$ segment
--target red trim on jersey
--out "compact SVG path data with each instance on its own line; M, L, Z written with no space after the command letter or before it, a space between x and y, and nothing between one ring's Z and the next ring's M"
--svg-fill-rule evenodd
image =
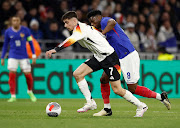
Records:
M113 30L118 36L119 37L120 37L116 30L113 28Z

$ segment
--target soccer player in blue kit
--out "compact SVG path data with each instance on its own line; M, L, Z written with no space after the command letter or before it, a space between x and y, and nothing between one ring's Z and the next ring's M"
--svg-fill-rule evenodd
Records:
M8 102L12 102L16 101L16 89L15 91L16 85L16 73L19 63L20 65L20 67L24 74L26 78L26 81L28 86L28 90L27 92L30 97L31 101L34 102L37 100L32 91L33 85L33 78L31 72L31 68L30 61L29 61L26 49L26 41L28 41L31 47L32 53L33 53L32 60L32 64L35 64L36 62L36 57L34 49L32 42L32 38L29 30L27 27L21 26L21 21L19 17L13 16L11 21L12 23L12 27L8 28L5 32L5 38L2 51L1 60L1 65L4 66L4 61L5 55L7 51L9 45L10 45L8 62L9 78L9 82L11 97L8 101Z
M101 13L102 12L98 10L94 10L90 12L89 12L87 16L92 26L93 26L97 29L102 32L102 34L106 36L106 38L110 44L115 50L118 55L120 63L120 65L123 75L128 87L128 89L131 93L139 95L145 97L150 98L154 98L162 102L167 108L168 110L172 109L168 98L166 92L162 92L162 94L160 94L150 90L147 88L143 86L139 86L138 83L139 77L140 79L139 73L140 63L140 59L138 53L135 49L127 36L115 20L109 17L102 17ZM108 116L112 115L112 113L109 98L110 92L109 79L105 72L103 72L103 73L100 80L101 84L101 91L104 102L104 108L99 112L94 114L94 116Z

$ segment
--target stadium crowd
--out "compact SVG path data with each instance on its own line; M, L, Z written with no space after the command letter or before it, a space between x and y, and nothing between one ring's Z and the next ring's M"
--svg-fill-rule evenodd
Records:
M114 18L117 22L122 27L136 49L137 51L142 52L157 52L159 47L165 47L168 52L172 53L176 53L180 51L180 1L176 0L0 0L0 39L3 40L5 31L10 25L11 16L16 15L20 17L23 25L29 27L32 34L34 38L38 40L42 39L63 40L71 34L64 28L61 19L62 15L69 10L76 10L79 20L80 21L89 24L88 20L86 16L89 11L94 10L101 10L103 15ZM73 45L73 51L79 51L81 48L78 43ZM45 45L49 49L56 46L58 44L54 42ZM2 47L1 43L0 47Z

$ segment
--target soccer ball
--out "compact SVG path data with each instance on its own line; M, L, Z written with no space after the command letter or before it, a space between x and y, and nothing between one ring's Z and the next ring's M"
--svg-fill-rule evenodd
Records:
M46 114L51 117L57 117L61 112L61 106L56 102L52 102L48 104L46 108Z

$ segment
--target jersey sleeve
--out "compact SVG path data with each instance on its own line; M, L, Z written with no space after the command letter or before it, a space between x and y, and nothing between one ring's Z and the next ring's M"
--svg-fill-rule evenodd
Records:
M83 39L85 37L85 33L84 35L81 30L79 24L74 30L72 35L66 39L66 40L61 43L56 47L55 48L56 52L57 52L73 44L77 41Z
M101 24L101 29L104 30L107 25L108 21L110 18L106 17L102 19Z
M3 37L5 37L3 46L2 51L2 53L1 58L4 59L6 53L8 48L8 46L10 39L8 35L8 31L6 29L5 34L5 36Z
M27 36L26 34L27 40L29 43L33 54L35 54L34 45L33 47L32 37L30 32L28 28L26 28L27 30Z

